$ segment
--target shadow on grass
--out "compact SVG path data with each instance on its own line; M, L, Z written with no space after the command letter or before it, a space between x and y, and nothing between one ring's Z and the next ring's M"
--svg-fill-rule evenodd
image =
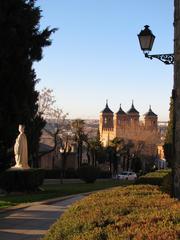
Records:
M45 200L58 197L62 197L75 194L101 190L120 186L126 186L132 184L132 182L128 181L123 181L111 179L106 179L104 180L98 180L94 183L91 183L87 184L83 182L78 182L80 183L74 182L61 184L60 182L58 183L53 184L53 182L50 184L45 183L47 184L42 185L42 189L40 192L30 193L12 193L5 196L1 196L0 199L0 209L5 208L21 203L27 203Z

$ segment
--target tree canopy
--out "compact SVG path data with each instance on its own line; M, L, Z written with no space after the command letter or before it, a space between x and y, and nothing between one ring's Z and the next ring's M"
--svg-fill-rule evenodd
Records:
M5 167L8 163L8 159L11 159L10 152L12 155L13 144L18 133L17 128L19 123L25 124L29 143L29 150L32 157L37 151L40 134L41 130L45 123L42 118L38 114L38 106L37 102L38 98L38 91L35 90L35 86L38 81L35 71L33 67L33 63L42 59L43 48L47 46L51 45L50 35L57 29L52 29L46 28L40 31L40 26L41 12L40 8L35 5L36 1L34 0L0 0L0 30L1 28L0 49L0 106L0 160L1 168Z
M172 166L173 152L173 126L174 128L173 121L174 123L173 118L173 113L174 109L173 98L171 97L170 101L169 116L169 120L166 134L163 149L164 147L164 151L165 157L168 163L169 168L170 167Z

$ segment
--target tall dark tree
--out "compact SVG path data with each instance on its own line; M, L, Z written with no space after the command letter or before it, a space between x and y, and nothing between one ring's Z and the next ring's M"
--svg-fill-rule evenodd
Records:
M72 130L74 133L74 140L76 141L77 145L77 155L78 169L81 166L82 162L82 156L83 146L83 142L87 142L87 136L84 131L84 127L85 123L84 120L80 119L75 119L74 121L73 119L72 126Z
M98 159L101 154L103 150L103 148L102 144L100 140L100 134L98 129L97 134L94 138L88 139L87 137L87 149L88 163L92 165L92 166L96 166L97 163L99 159Z
M37 114L38 110L37 99L38 101L38 93L35 89L35 86L38 81L35 71L33 67L33 62L42 60L42 53L43 47L51 45L50 35L57 29L49 29L48 27L43 30L40 30L40 26L41 12L40 8L35 5L36 0L0 0L0 27L1 31L0 44L0 119L0 159L1 169L8 166L9 160L11 156L15 139L18 133L17 128L19 123L24 123L26 127L26 132L28 137L30 154L33 156L37 152L38 142L41 132L41 130L45 123L41 117ZM34 166L37 166L37 162L34 162Z
M122 139L117 137L115 138L111 141L110 142L109 148L110 146L111 148L111 156L113 168L113 174L117 174L118 168L118 159L117 155L121 155L120 154L124 148L125 144L124 139Z
M174 128L173 123L173 113L174 109L173 98L171 97L170 101L169 116L169 120L166 134L165 138L165 142L163 148L164 148L164 152L166 160L167 160L169 168L170 167L172 167L173 153L173 126Z

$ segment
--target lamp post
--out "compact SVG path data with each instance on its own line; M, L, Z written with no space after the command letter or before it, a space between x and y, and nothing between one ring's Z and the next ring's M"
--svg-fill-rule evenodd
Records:
M174 54L161 54L149 55L149 53L152 49L155 38L155 37L147 24L146 26L145 24L144 29L145 30L141 30L141 31L138 35L138 37L141 49L144 53L145 57L150 59L152 60L154 58L158 59L168 65L174 63Z
M145 25L143 30L138 34L139 44L140 42L141 49L144 53L145 57L146 57L152 60L154 58L158 59L164 63L168 65L170 64L174 64L174 86L172 91L173 107L173 144L172 142L173 148L173 152L172 181L173 186L172 193L175 198L180 199L180 109L180 54L180 7L179 0L174 0L174 54L163 54L149 55L149 51L151 51L155 38L153 34L148 25Z

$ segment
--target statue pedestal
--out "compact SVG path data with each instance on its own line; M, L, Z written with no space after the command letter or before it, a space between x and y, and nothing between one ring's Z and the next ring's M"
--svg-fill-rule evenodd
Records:
M12 167L5 171L0 174L0 188L8 192L29 192L38 191L39 185L40 187L43 183L44 175L44 170L40 169L31 169L33 168L26 169L18 167Z
M31 168L28 166L24 167L16 166L16 165L12 167L7 170L26 170Z

